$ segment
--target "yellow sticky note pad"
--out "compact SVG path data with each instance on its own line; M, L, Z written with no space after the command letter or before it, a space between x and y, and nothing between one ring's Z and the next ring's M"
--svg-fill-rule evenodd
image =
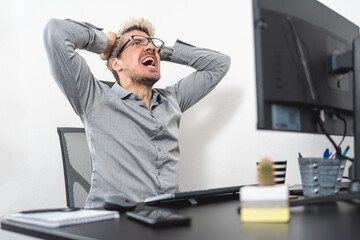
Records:
M288 222L290 219L290 209L288 208L244 208L246 209L241 209L241 218L243 222Z

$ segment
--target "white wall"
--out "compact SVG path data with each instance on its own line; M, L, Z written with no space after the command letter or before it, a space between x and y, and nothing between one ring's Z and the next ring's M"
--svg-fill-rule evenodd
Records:
M182 157L180 177L181 190L186 190L254 183L256 182L256 173L255 162L266 156L274 160L288 160L287 183L301 183L296 156L300 152L305 156L320 156L324 148L329 145L325 137L318 135L284 133L256 130L256 114L252 19L252 6L250 0L235 1L195 0L170 1L162 0L147 1L143 0L131 1L60 0L56 1L40 0L0 0L0 54L0 74L1 78L0 99L0 109L2 113L0 119L0 216L13 212L32 208L61 207L66 205L61 157L56 127L61 126L82 126L80 121L51 78L42 44L42 28L49 18L70 18L82 21L87 21L111 31L117 31L122 22L130 17L144 17L151 20L156 28L156 35L170 45L178 38L198 46L210 48L230 55L232 59L231 69L217 88L197 105L184 114L181 126L181 151ZM327 5L357 24L360 24L360 5L357 0L321 0ZM162 63L162 79L157 86L161 87L173 83L193 69L168 63ZM96 76L102 79L111 80L112 76L97 55L86 52L82 52ZM24 239L14 234L0 231L0 239ZM344 144L352 144L352 138L348 138Z

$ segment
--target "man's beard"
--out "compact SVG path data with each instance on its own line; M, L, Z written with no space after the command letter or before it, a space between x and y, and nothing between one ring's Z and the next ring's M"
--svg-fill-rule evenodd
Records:
M141 75L134 72L131 73L131 78L133 82L139 85L143 85L148 87L152 87L160 78L160 73L158 77L153 77L141 76Z

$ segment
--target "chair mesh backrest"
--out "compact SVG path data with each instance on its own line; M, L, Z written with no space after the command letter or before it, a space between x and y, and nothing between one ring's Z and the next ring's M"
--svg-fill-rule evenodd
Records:
M57 128L59 136L61 148L63 163L65 183L67 203L67 206L71 208L75 207L82 208L84 207L87 196L90 189L91 175L91 164L89 156L89 151L86 138L85 131L83 128Z
M285 183L286 171L287 161L275 161L274 164L274 168L275 178L276 184L283 184Z

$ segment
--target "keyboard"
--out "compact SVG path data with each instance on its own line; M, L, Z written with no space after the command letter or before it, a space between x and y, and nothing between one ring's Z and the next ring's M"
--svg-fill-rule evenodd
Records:
M222 195L234 194L238 194L241 186L230 186L232 187L212 188L213 189L199 190L173 193L161 194L153 197L149 197L144 200L144 203L153 203L169 201L189 199L189 200L193 199L197 199L203 197L208 197Z
M186 200L186 199L190 200L194 199L195 200L204 197L210 197L215 196L235 194L239 194L239 191L242 186L237 186L225 187L219 188L215 188L203 190L199 190L173 193L161 194L153 197L149 197L144 200L144 204L151 204L161 202L173 201L182 200ZM289 186L289 193L292 195L302 195L302 184L296 184ZM350 182L341 182L341 190L346 190Z

